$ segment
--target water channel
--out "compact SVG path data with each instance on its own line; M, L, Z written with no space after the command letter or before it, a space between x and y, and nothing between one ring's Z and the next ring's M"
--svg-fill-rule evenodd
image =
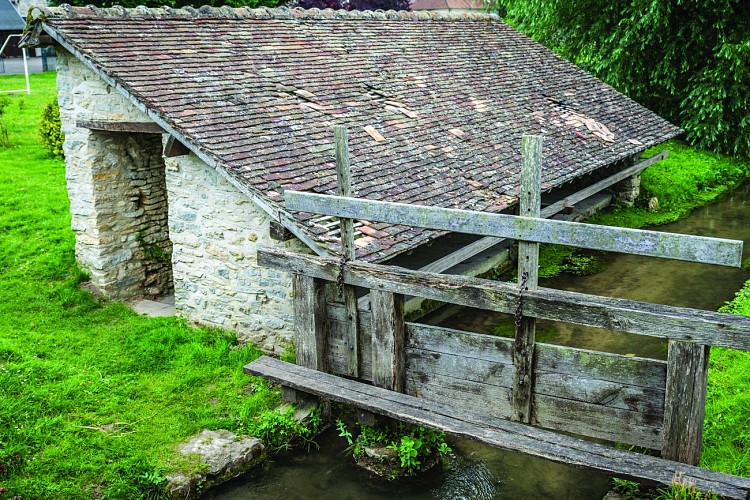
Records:
M450 440L454 453L443 469L430 472L418 481L392 482L373 480L351 463L351 458L344 453L345 443L334 431L327 431L318 440L320 448L308 454L298 454L279 460L256 477L235 481L210 494L210 498L225 500L258 499L382 499L393 498L416 499L601 499L611 486L607 476L503 451L466 440ZM607 267L603 272L587 277L563 276L542 282L540 286L677 306L715 310L735 293L750 276L750 271L620 254L603 255ZM696 210L689 218L656 229L663 231L745 240L744 259L750 258L750 183L712 205ZM540 322L538 329L547 332L551 338L545 341L561 345L662 359L667 355L665 343L657 339L551 322ZM424 318L423 322L468 331L491 333L501 323L511 321L507 316L486 311L447 306Z

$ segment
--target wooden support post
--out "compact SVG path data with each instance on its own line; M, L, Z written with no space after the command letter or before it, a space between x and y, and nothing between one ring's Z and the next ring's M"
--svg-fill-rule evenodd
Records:
M296 360L298 365L320 371L326 371L326 341L325 320L326 316L324 288L324 281L302 275L293 275L292 280L294 319L295 319Z
M512 393L514 416L519 422L532 423L532 393L534 377L533 366L535 335L535 318L521 316L517 321L513 354L514 372ZM539 218L541 209L541 170L543 158L542 151L542 136L523 136L522 143L521 187L519 196L520 216ZM536 290L538 286L538 265L539 243L520 241L518 254L519 304L518 312L522 313L522 295L525 290Z
M349 351L348 370L347 375L354 377L359 377L359 364L360 354L357 329L358 320L357 309L358 304L355 287L344 284L341 288L346 314L346 331L345 336ZM352 192L347 130L345 126L334 126L334 132L338 195L351 198ZM349 218L340 218L340 232L342 257L347 261L355 261L354 233L353 220Z
M700 460L705 409L706 392L710 347L700 344L677 341L669 341L665 404L662 457L667 459L697 466Z
M380 387L403 393L404 383L405 328L403 311L404 295L372 289L371 294L372 334L372 380L374 385Z

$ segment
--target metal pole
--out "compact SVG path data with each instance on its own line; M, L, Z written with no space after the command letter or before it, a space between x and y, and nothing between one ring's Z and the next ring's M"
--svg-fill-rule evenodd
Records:
M27 50L29 50L25 48L21 50L23 55L24 68L26 84L26 91L30 96L30 83L28 66L27 55Z

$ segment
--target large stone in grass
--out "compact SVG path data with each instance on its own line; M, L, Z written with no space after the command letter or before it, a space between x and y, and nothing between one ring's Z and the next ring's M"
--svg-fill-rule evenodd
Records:
M239 437L231 432L224 430L214 431L204 430L180 447L180 452L186 455L195 454L199 455L206 468L190 477L182 474L178 474L168 477L170 497L183 499L188 498L197 498L202 492L211 487L231 479L248 471L265 460L265 447L259 439L252 437Z

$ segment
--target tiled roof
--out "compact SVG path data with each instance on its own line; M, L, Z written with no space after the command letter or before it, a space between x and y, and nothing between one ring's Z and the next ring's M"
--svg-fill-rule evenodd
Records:
M494 18L484 14L437 14L426 12L358 12L243 8L159 9L106 9L65 7L36 11L46 31L134 100L141 102L191 148L212 161L273 209L283 208L283 188L334 194L336 185L332 133L334 123L349 127L354 196L375 199L496 212L514 204L520 161L520 137L524 133L546 134L543 185L547 190L675 136L681 130ZM442 233L382 224L359 225L358 258L381 261L433 238ZM338 246L335 224L303 214L294 214L294 221L321 246L334 251Z

